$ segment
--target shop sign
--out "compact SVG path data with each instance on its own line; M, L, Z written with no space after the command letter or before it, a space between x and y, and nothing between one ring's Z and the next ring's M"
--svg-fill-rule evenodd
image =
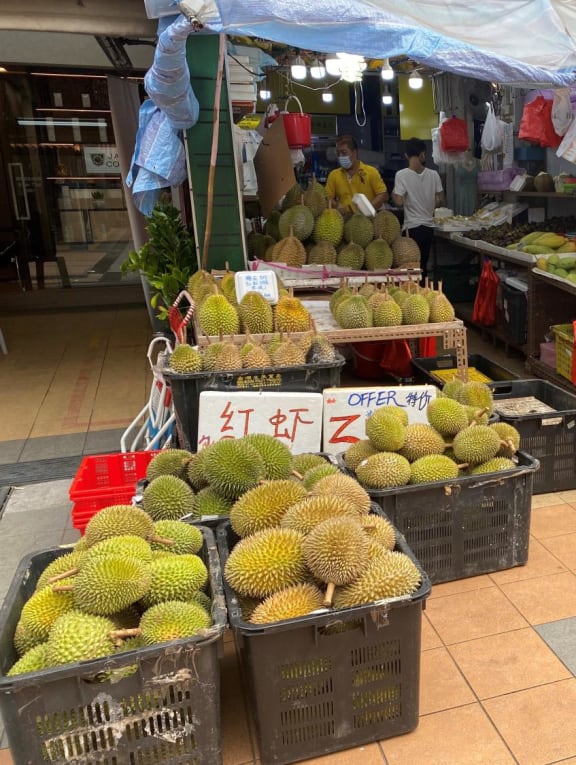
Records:
M323 419L323 451L334 454L344 451L353 443L365 438L365 421L377 408L388 405L399 406L407 412L409 423L427 423L426 408L429 402L436 397L437 388L433 385L414 385L408 386L342 388L328 388L323 391L324 404Z
M227 392L205 391L200 394L199 403L198 432L198 449L225 438L231 439L240 438L250 433L262 433L272 435L290 448L293 453L312 452L319 452L321 444L322 414L322 394L318 393L268 392L264 391L247 392Z
M91 174L102 174L107 175L120 174L120 168L119 155L116 146L99 146L84 146L83 150L86 169L86 173Z

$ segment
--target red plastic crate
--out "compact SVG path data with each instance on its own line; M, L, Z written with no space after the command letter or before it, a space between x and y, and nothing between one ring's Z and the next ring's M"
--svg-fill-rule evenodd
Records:
M88 456L83 459L69 490L69 499L75 503L72 512L73 526L83 533L86 525L92 516L101 509L109 505L130 503L135 491L136 483L145 476L148 465L152 458L159 451L141 451Z

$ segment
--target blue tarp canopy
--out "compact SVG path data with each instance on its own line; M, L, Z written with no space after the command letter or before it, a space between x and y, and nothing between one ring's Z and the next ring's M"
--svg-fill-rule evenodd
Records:
M567 85L576 81L576 3L572 0L483 0L479 4L466 0L265 0L185 0L171 6L198 19L208 31L262 38L321 53L343 52L377 59L404 55L427 66L465 76L504 83L531 82L538 84Z

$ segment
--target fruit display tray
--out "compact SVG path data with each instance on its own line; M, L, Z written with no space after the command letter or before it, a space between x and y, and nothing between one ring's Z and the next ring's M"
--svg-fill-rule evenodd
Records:
M49 763L53 765L153 763L157 765L217 765L221 764L220 707L220 675L219 658L222 636L227 624L220 565L213 532L205 527L201 527L204 548L199 552L209 571L209 594L212 599L213 626L198 636L130 651L98 659L68 664L41 671L10 677L4 675L16 659L13 636L23 605L33 592L40 574L51 561L68 552L70 548L54 548L30 555L21 561L0 612L0 710L15 765Z
M230 623L240 654L244 685L255 720L262 765L283 765L406 733L416 728L419 714L420 658L422 612L431 589L429 580L403 538L398 534L397 548L410 556L421 571L421 587L411 595L374 602L348 609L323 609L306 616L265 625L244 622L236 594L224 583ZM237 538L227 522L217 529L217 542L222 568ZM342 762L348 762L344 754Z
M527 563L528 553L533 479L540 463L528 454L518 452L518 467L497 473L461 477L454 480L412 485L380 490L367 489L368 493L405 537L408 544L434 584L510 568ZM339 455L342 466L346 471L343 456Z

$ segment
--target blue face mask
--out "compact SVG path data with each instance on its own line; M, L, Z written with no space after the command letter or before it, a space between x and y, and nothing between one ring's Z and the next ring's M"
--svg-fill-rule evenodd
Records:
M352 164L352 159L348 156L338 156L338 161L341 167L345 169L351 168Z

